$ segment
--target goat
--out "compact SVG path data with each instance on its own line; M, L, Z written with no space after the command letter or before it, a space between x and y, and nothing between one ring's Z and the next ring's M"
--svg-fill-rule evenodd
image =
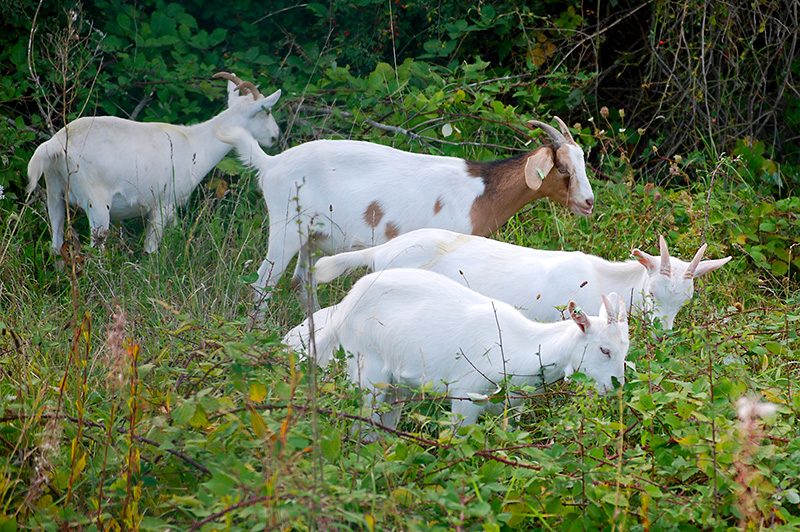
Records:
M586 174L583 151L575 142L563 121L556 119L562 131L538 121L528 121L529 128L541 128L551 140L550 144L508 159L489 162L473 162L461 158L411 153L374 143L346 140L316 140L299 145L274 156L266 155L246 132L240 129L217 129L218 138L235 146L241 162L257 169L269 216L269 240L266 258L259 267L254 297L261 307L295 255L300 253L292 282L306 295L305 281L318 251L329 254L383 243L400 234L423 227L438 227L466 233L488 236L525 205L543 197L548 197L570 208L576 215L592 214L594 196Z
M632 253L636 260L613 262L579 252L551 251L527 248L476 236L465 235L439 229L421 229L400 236L379 246L320 258L315 267L316 281L324 283L360 266L376 271L392 268L420 268L440 273L489 297L505 301L520 309L528 319L554 322L562 317L561 311L570 299L585 307L600 299L601 294L613 291L625 296L630 311L642 309L653 321L660 319L663 329L671 329L678 311L694 296L694 279L723 266L732 258L701 261L707 245L703 244L689 263L670 256L663 236L659 237L660 257L655 257L635 248Z
M390 411L372 418L391 428L396 428L402 404L409 391L422 389L448 394L452 399L453 420L467 425L475 423L482 412L496 413L502 406L486 399L499 390L507 378L512 388L525 385L538 386L554 382L580 371L593 378L599 391L613 389L613 378L624 384L625 360L629 346L627 314L621 297L614 294L603 296L598 317L589 317L572 301L567 308L573 322L539 323L529 320L508 303L486 297L436 273L417 269L398 268L370 274L360 279L338 305L316 312L328 318L316 335L317 361L322 365L327 364L338 346L352 356L347 359L347 373L352 382L374 394L376 402L390 405ZM511 393L509 401L518 404L520 397Z
M251 82L244 82L233 74L221 72L212 77L228 79L228 108L208 121L190 126L161 123L145 123L109 116L84 117L74 120L37 148L28 165L28 194L35 189L43 173L47 187L47 203L52 235L52 252L57 256L62 245L67 202L87 212L92 233L92 245L101 245L108 230L110 221L146 216L147 222L144 251L151 254L157 251L165 228L174 218L176 208L184 204L201 180L231 149L230 145L216 140L214 126L243 127L264 146L271 146L281 132L270 110L280 96L280 90L265 98Z

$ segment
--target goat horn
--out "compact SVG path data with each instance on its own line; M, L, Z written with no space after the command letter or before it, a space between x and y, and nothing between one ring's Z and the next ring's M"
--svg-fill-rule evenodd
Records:
M218 72L211 77L214 78L220 78L225 79L234 83L238 85L242 83L242 80L232 73L224 72Z
M616 318L618 323L622 323L627 322L627 311L624 299L620 294L619 297L619 310Z
M567 125L557 116L554 116L554 120L558 123L562 133L567 140L567 141L571 143L575 143Z
M263 96L261 94L253 83L247 81L243 81L237 85L235 89L239 90L242 95L252 94L255 100L257 100Z
M701 260L707 247L707 243L704 243L699 249L684 273L684 279L693 279L695 271Z
M555 128L548 124L535 120L530 120L526 123L531 129L540 128L549 136L553 143L555 149L557 149L568 140Z
M615 321L617 314L612 303L604 293L601 296L607 315L607 323L609 325Z
M671 275L671 265L670 258L666 242L662 234L659 238L660 256L661 260L660 273L668 277Z

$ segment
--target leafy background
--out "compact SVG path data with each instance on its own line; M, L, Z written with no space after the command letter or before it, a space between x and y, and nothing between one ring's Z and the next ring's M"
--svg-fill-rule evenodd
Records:
M800 519L797 374L800 248L798 146L798 8L795 2L580 2L334 0L207 3L10 1L2 0L0 37L0 374L0 530L332 529L393 530L796 530ZM407 407L404 426L378 444L362 445L349 431L369 411L359 392L349 387L339 367L323 373L295 363L279 346L280 336L303 317L287 283L281 284L264 323L252 322L247 283L266 250L265 209L252 175L227 158L198 189L156 257L142 255L140 222L121 224L102 253L84 246L62 270L49 255L49 234L42 190L25 197L26 165L36 146L78 115L108 114L148 121L199 123L224 108L224 88L211 74L228 69L268 90L283 89L276 113L283 130L280 149L316 138L357 138L424 152L486 160L511 155L540 142L524 121L561 116L585 149L598 203L595 217L581 220L546 202L530 205L494 237L526 246L587 251L621 261L634 246L653 251L658 234L665 234L673 253L686 259L706 240L710 257L734 256L728 265L698 282L698 293L660 343L635 319L627 385L611 398L598 398L578 379L531 393L516 427L506 417L486 420L452 439L440 399L428 397ZM736 414L741 397L778 405L765 422ZM322 302L338 301L353 280L347 278L321 290ZM87 220L78 212L72 223L86 241Z

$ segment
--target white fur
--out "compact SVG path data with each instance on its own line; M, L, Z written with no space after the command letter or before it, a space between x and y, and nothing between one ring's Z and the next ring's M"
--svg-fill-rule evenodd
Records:
M478 294L439 274L422 270L400 268L370 274L360 279L338 305L317 312L315 316L324 315L325 324L317 329L317 362L327 364L338 345L351 355L346 362L351 380L373 394L378 402L394 406L390 411L373 419L393 428L397 425L403 399L413 390L423 389L451 396L454 421L461 415L463 424L473 424L484 410L495 413L503 406L487 401L474 402L468 399L492 395L507 377L513 386L549 384L579 371L594 379L599 391L613 388L612 377L624 384L625 360L629 346L628 326L624 303L615 293L594 302L600 307L599 317L589 317L579 307L570 307L572 320L546 324L530 321L509 304ZM511 403L519 400L511 393Z
M466 233L492 233L494 227L475 227L472 207L488 188L483 179L470 174L470 163L460 158L410 153L374 143L345 140L320 140L301 144L275 156L266 155L245 131L238 128L221 129L217 131L218 138L235 146L242 161L258 170L260 183L269 213L269 243L266 258L261 264L254 284L256 301L263 305L269 294L267 288L275 286L293 257L300 253L293 279L304 291L300 301L306 302L305 284L317 251L328 254L380 244L399 234L423 227L439 227ZM546 146L538 149L503 182L507 189L521 190L535 199L540 190L559 190L576 214L587 215L592 212L593 196L585 170L582 150L573 141L562 136L559 150ZM493 223L502 224L522 205L492 204L481 212L489 212ZM520 193L512 193L504 201L519 202ZM551 181L544 185L544 176Z
M236 84L228 81L228 108L210 120L196 125L185 126L162 123L145 123L107 116L79 118L60 130L50 139L38 147L28 165L28 193L34 190L43 173L47 187L47 200L52 236L52 252L58 254L62 244L67 201L87 212L92 232L92 245L102 243L111 221L143 216L148 217L144 250L151 254L158 249L164 229L173 219L176 209L185 202L202 179L230 150L231 146L218 140L214 134L214 126L243 126L265 146L271 146L280 132L270 110L280 96L280 90L267 97L235 94Z
M671 329L677 313L693 296L695 278L724 265L731 257L700 262L705 244L695 257L698 264L690 277L686 273L691 264L669 255L664 239L660 237L661 257L655 257L636 249L632 253L638 260L613 262L579 252L551 251L527 248L476 236L465 235L437 229L421 229L400 236L380 246L321 258L314 267L317 281L323 283L361 266L377 271L393 268L422 268L442 274L487 296L505 301L520 309L529 319L551 321L560 320L569 301L574 300L578 305L591 308L604 293L615 292L623 296L629 309L646 311L652 321L659 318L664 329ZM662 257L666 257L670 268L668 274L662 271Z

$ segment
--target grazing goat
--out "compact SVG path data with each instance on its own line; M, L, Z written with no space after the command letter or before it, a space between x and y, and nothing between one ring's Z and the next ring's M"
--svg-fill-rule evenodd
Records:
M503 407L485 399L499 390L507 379L513 388L525 385L538 386L554 382L580 371L595 380L597 389L604 391L614 387L612 378L624 384L625 360L629 346L627 315L622 297L612 294L598 298L599 317L589 317L571 301L568 310L573 322L538 323L529 320L509 304L483 296L441 275L424 270L399 268L370 274L360 279L338 305L317 312L326 313L327 321L316 335L317 359L321 365L326 364L339 346L352 356L347 359L347 370L351 381L374 394L377 402L391 405L390 411L372 418L391 428L396 428L403 400L410 391L423 389L446 394L452 399L453 419L467 425L474 423L483 411L495 413ZM513 404L521 399L512 393L509 398Z
M256 302L261 306L285 271L291 259L299 253L293 280L305 297L307 275L318 251L328 254L380 244L409 231L424 227L440 227L464 233L488 236L524 206L542 197L548 197L571 208L576 215L592 214L594 198L586 173L583 151L574 141L565 124L557 118L561 131L538 121L528 121L529 128L540 128L549 136L551 143L515 157L492 162L474 162L459 158L411 153L374 143L345 140L319 140L301 144L275 156L267 156L246 132L240 129L218 129L218 138L234 145L243 163L256 168L269 213L269 242L266 258L261 264L254 285Z
M67 202L87 212L92 233L92 245L102 244L111 221L143 216L148 217L144 249L148 254L157 251L164 229L173 219L177 208L185 202L202 179L231 149L230 145L219 141L214 134L215 126L242 127L262 145L271 146L281 132L270 110L280 96L280 90L267 97L263 97L252 83L242 81L233 74L222 72L213 76L228 79L228 108L210 120L196 125L185 126L162 123L142 123L111 116L83 117L70 123L37 148L28 165L28 193L33 192L43 173L47 187L47 202L52 234L52 252L57 255L62 245Z
M438 229L421 229L400 236L379 246L320 258L315 267L317 282L327 282L362 265L375 272L391 268L421 268L442 274L489 297L505 301L518 308L529 320L554 321L562 318L562 311L571 299L584 308L594 304L603 293L616 292L625 297L627 303L641 308L654 321L659 318L663 329L671 329L678 310L693 297L694 279L722 266L732 258L701 261L706 245L702 245L690 263L670 256L663 236L659 237L660 257L654 257L638 249L632 251L636 260L613 262L579 252L550 251L527 248L476 236L465 235Z

